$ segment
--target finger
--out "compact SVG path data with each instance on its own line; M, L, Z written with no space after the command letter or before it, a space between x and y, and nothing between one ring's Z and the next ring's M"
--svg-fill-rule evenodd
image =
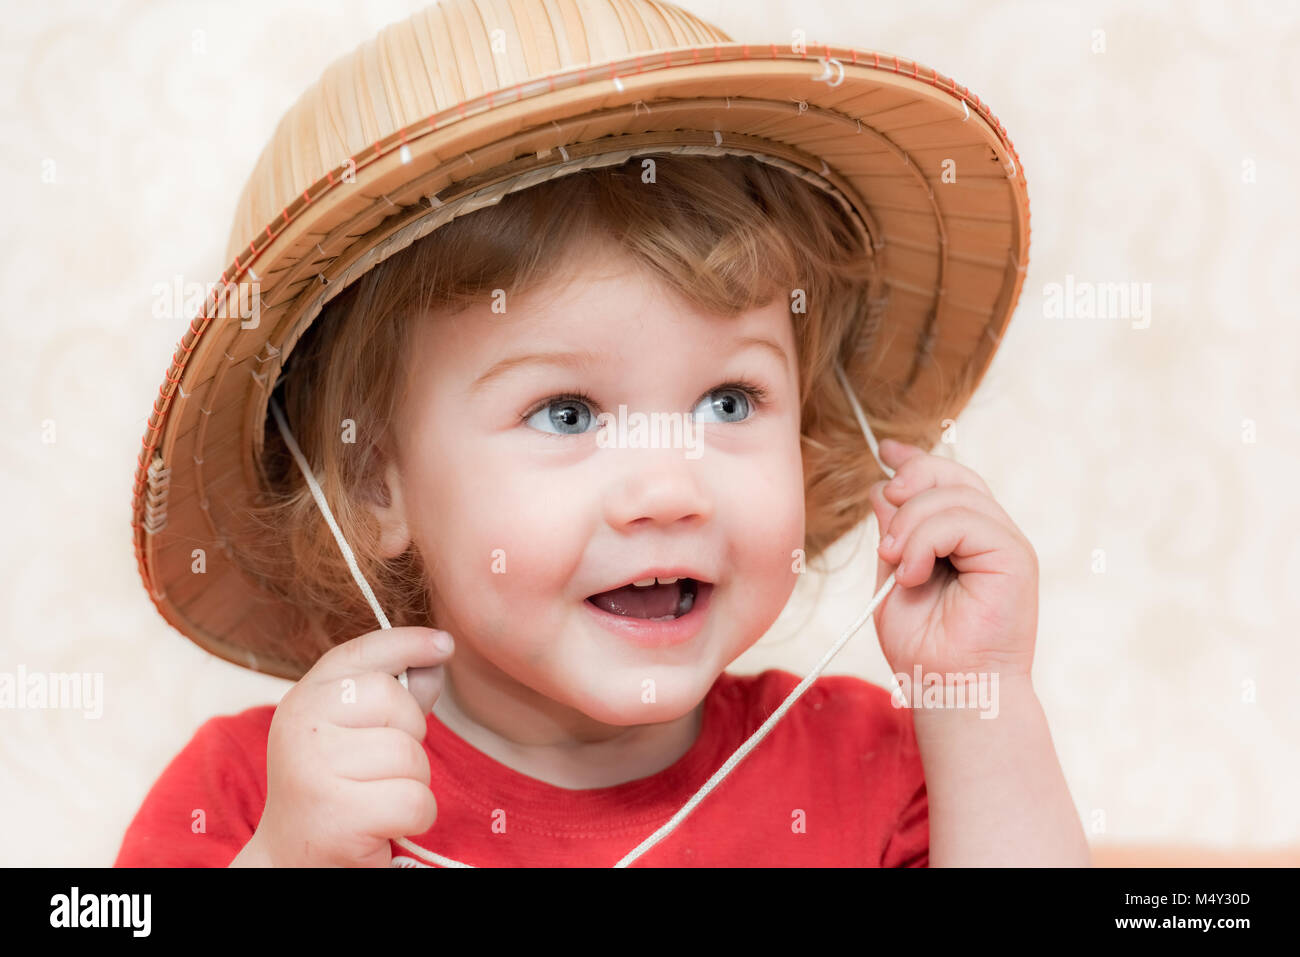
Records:
M408 669L443 664L454 652L454 646L446 651L435 644L435 637L447 633L418 626L401 626L367 633L338 645L326 652L311 670L313 678L331 680L350 674L377 671L395 676Z
M992 492L982 478L972 469L946 458L921 452L917 447L893 443L908 451L905 457L901 457L894 477L885 487L885 495L890 502L901 506L907 499L925 489L948 485L965 485L991 497Z
M922 585L928 581L933 571L936 559L946 557L960 574L996 573L1002 574L1025 563L1025 545L1003 524L980 512L960 507L943 511L931 517L917 527L904 545L902 559L895 573L897 584L906 587Z
M397 728L421 742L427 734L427 714L422 711L415 697L392 676L385 673L370 672L362 674L350 675L319 685L320 693L327 695L326 713L333 724L341 728Z
M416 780L428 786L431 780L431 767L424 745L402 731L394 728L348 728L339 734L338 751L331 757L331 765L339 776L350 780L367 781L401 778Z
M1010 517L995 500L989 496L963 485L938 487L922 491L895 511L891 521L882 532L878 555L887 562L897 563L900 559L904 545L916 527L931 516L951 508L964 507L987 515L994 520L1010 526L1019 533Z
M883 480L873 484L869 491L869 499L876 517L879 536L882 540L889 527L898 508L889 503L883 496L883 489L887 480ZM877 565L876 591L878 591L892 570L881 560Z
M427 715L431 712L443 688L445 668L441 666L411 669L407 673L409 693L414 696L423 714Z
M919 455L923 456L927 453L919 447L891 439L886 438L881 440L878 445L882 460L896 472L907 462Z
M404 778L360 782L344 782L348 795L356 806L365 808L365 832L374 837L392 839L398 837L417 836L431 829L437 817L437 802L431 789L423 783Z
M882 480L875 483L870 487L868 497L874 514L876 518L879 532L882 538L899 508L887 500L883 495L883 491L888 480Z

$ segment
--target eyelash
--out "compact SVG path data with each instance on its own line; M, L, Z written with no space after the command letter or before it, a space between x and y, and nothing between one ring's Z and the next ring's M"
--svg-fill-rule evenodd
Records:
M742 379L721 384L705 395L711 395L730 390L742 392L746 395L756 411L766 407L769 397L768 391L756 383ZM552 404L567 401L576 401L584 403L590 408L595 408L596 402L585 392L578 390L548 397L537 404L521 417L521 423L525 423L540 411ZM574 436L551 433L540 433L556 438L570 438Z

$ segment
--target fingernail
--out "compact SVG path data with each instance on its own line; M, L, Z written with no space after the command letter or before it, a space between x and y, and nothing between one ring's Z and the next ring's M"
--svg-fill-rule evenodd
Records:
M894 537L892 534L888 534L881 542L880 547L883 550L887 550L894 544Z
M450 635L444 632L437 632L433 640L435 644L441 651L448 652L452 651L453 647L453 640Z
M895 574L895 579L896 581L900 580L903 574L905 569L905 563L900 563L897 568Z
M905 482L901 475L897 475L889 482L889 487L896 490L903 489Z

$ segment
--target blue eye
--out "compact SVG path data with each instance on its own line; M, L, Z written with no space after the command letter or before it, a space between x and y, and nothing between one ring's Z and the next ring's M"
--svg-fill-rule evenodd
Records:
M523 417L524 424L545 433L555 435L580 435L592 430L597 421L591 410L597 405L590 396L582 392L573 392L550 397L534 410ZM770 394L762 387L749 382L729 382L707 394L696 407L693 417L699 422L740 423L750 418L755 410L764 406Z
M748 418L750 410L750 396L746 388L722 388L706 396L696 408L695 417L697 421L709 421L707 416L710 412L721 417L715 421L728 422L740 422ZM701 414L701 409L707 409L705 413Z
M555 396L526 419L526 423L540 431L563 435L577 435L586 432L595 421L588 404L591 400L584 395L575 395Z

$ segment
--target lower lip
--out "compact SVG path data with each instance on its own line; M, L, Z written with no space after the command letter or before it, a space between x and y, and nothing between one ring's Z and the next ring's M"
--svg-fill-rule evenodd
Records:
M654 648L668 647L689 641L700 631L710 604L714 585L701 583L690 611L677 618L664 621L656 621L614 614L598 607L588 600L582 601L588 610L603 627L643 647Z

